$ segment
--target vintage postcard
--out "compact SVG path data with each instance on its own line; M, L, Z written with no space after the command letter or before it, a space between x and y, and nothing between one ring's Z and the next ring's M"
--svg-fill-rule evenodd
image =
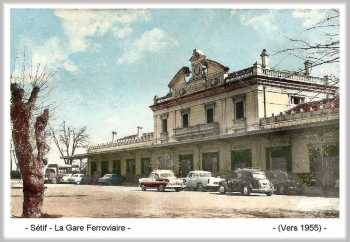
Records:
M342 5L234 5L169 6L165 5L56 5L39 6L8 6L5 10L7 38L5 85L6 158L5 181L7 196L6 219L11 221L4 232L11 238L193 238L342 238L345 234L343 200L345 159L340 159L343 147L340 115L344 96L340 95L344 84L342 50L344 43L344 10Z

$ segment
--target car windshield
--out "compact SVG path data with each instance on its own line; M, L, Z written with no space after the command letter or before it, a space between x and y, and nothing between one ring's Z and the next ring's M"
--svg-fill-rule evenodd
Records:
M204 173L200 173L200 177L211 177L211 173L209 172L202 172Z
M160 173L159 176L163 178L170 177L174 177L174 173L172 172L163 172L165 173Z
M259 180L266 179L266 177L264 173L252 173L252 174L254 178Z
M104 175L105 178L109 178L112 177L112 174L108 174Z

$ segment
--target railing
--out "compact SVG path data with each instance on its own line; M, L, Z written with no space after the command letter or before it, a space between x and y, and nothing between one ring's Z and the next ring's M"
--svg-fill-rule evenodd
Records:
M262 73L264 76L276 78L287 79L304 82L308 82L321 84L325 84L325 79L323 78L318 77L308 76L301 74L293 72L283 71L274 70L270 69L263 69L262 67L261 71L261 75Z
M161 132L160 135L160 141L161 143L165 143L168 142L168 132Z
M151 133L145 133L141 136L139 137L135 135L135 136L128 138L117 139L115 142L102 143L100 144L89 146L87 150L90 152L96 150L108 148L124 146L136 144L140 144L141 145L153 142L153 132Z
M317 77L305 75L301 73L296 72L282 71L264 68L262 68L260 64L255 64L252 66L235 72L229 73L226 82L232 82L247 78L258 76L263 76L272 78L276 78L292 80L296 81L312 83L321 84L326 84L327 80L324 78ZM180 96L184 94L196 92L206 87L203 82L197 81L192 81L194 82L189 82L177 90L173 90L173 95L170 93L163 97L155 97L154 104L156 104L164 102L174 98L180 95Z
M234 81L249 77L253 76L254 74L255 66L254 66L245 69L230 73L227 81Z
M174 135L177 140L184 139L194 138L200 136L207 136L217 134L219 134L219 123L215 122L211 123L205 124L200 124L193 126L185 128L178 128L174 129Z
M298 125L307 124L318 122L333 120L339 119L339 111L338 107L333 109L323 109L315 111L302 112L294 113L282 113L276 116L269 117L260 119L259 126L260 124L260 128L265 129L283 127Z

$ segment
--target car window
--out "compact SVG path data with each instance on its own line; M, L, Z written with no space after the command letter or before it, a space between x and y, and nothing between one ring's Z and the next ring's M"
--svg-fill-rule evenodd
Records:
M200 177L211 177L211 173L209 172L202 172L201 174L200 172Z
M159 176L163 178L172 177L174 177L174 173L172 172L162 172L164 173L160 173Z
M265 179L266 179L266 177L264 173L260 172L255 172L253 173L252 174L253 178L260 180Z
M107 174L103 177L109 178L113 176L111 174Z

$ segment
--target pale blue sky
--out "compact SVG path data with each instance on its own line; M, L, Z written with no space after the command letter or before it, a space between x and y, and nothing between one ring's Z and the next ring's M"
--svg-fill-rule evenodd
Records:
M326 16L327 10L247 10L211 9L115 10L85 10L17 9L11 11L11 42L12 64L16 53L22 52L24 45L31 53L33 63L40 62L58 71L55 79L50 85L54 88L50 94L50 101L56 105L55 115L52 126L64 120L76 126L87 125L92 143L111 140L111 130L116 130L119 137L137 132L135 126L143 126L145 131L153 131L153 115L148 106L152 104L154 95L165 95L168 90L167 84L180 67L190 65L188 61L194 48L199 48L210 58L218 61L229 67L231 71L248 67L258 60L262 49L266 48L270 53L286 47L290 44L286 37L302 37L317 40L322 33L309 33L303 30ZM270 65L277 68L294 70L303 66L302 61L288 56L271 56ZM315 74L326 74L337 69L333 67L328 70L316 70Z

